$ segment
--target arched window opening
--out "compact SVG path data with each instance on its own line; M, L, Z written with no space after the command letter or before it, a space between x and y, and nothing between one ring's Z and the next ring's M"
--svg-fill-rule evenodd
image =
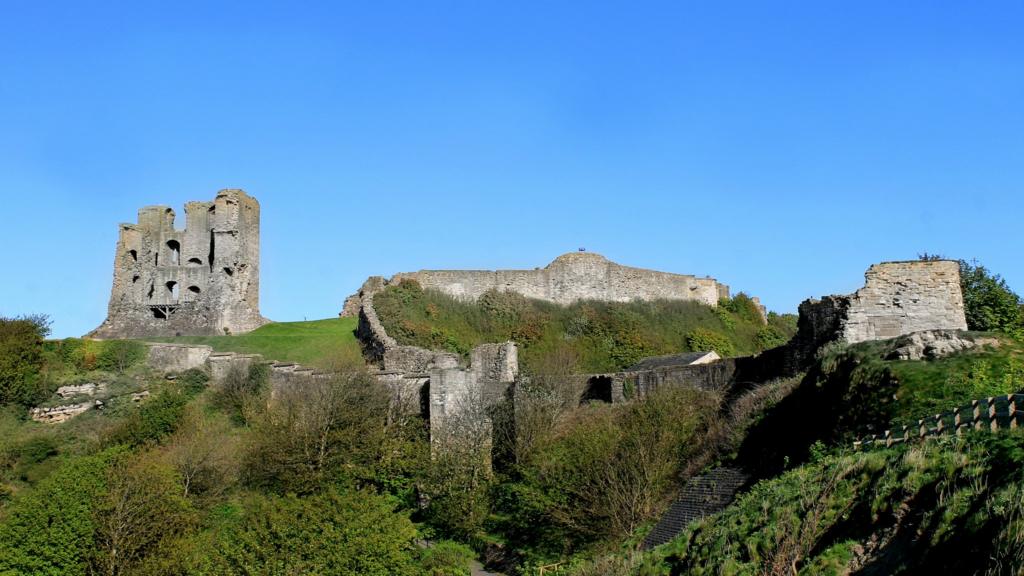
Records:
M180 243L175 240L169 240L166 244L170 252L170 261L171 265L178 265L180 260Z
M136 250L133 249L128 251L128 255L129 255L133 262L137 262L138 258L138 254Z
M187 289L186 299L189 301L196 301L201 293L201 289L197 286L189 286Z
M179 290L178 283L173 281L166 282L166 286L171 302L177 302L179 298Z
M132 283L133 285L137 283L140 278L140 276L138 275L134 275L132 278Z
M197 258L190 258L187 262L189 266L200 266L203 264L202 263L201 259Z

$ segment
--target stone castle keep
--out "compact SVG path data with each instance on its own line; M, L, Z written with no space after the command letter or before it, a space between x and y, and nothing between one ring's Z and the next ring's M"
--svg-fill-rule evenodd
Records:
M241 190L220 190L213 202L190 202L185 205L186 223L184 230L175 229L175 212L167 206L150 206L139 209L137 224L121 224L114 262L113 284L106 321L88 336L99 338L131 338L185 335L216 335L247 332L267 322L259 313L260 208L258 202Z

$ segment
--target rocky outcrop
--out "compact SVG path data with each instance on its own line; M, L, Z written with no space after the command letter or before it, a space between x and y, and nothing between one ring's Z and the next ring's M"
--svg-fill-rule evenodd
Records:
M29 414L32 420L39 422L53 424L60 423L71 419L85 412L95 408L100 408L105 404L99 400L95 400L74 404L43 408L35 408L30 410Z
M943 330L917 332L897 339L894 344L895 348L886 358L892 360L930 360L940 358L981 345L988 345L999 346L999 340L992 338L976 338L958 332Z
M106 389L106 385L102 383L98 384L94 383L83 383L85 384L60 386L55 393L59 398L66 399L73 398L77 396L94 396L98 394L102 394Z

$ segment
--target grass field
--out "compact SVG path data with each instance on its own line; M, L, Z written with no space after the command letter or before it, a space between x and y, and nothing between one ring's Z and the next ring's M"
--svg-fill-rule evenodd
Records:
M312 321L271 323L246 334L223 336L196 336L146 339L150 341L208 345L218 352L233 352L261 354L268 360L294 362L312 366L324 366L337 357L359 353L359 344L354 334L357 324L357 318L332 318Z

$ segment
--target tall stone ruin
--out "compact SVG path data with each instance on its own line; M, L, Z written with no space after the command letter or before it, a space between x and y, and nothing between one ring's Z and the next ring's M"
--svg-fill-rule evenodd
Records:
M259 269L260 209L258 201L241 190L227 189L219 191L213 202L190 202L185 205L186 223L184 230L175 229L175 212L168 206L147 206L139 210L137 224L121 223L114 263L113 285L106 320L88 336L99 338L135 338L159 336L236 334L250 331L268 322L259 314Z

